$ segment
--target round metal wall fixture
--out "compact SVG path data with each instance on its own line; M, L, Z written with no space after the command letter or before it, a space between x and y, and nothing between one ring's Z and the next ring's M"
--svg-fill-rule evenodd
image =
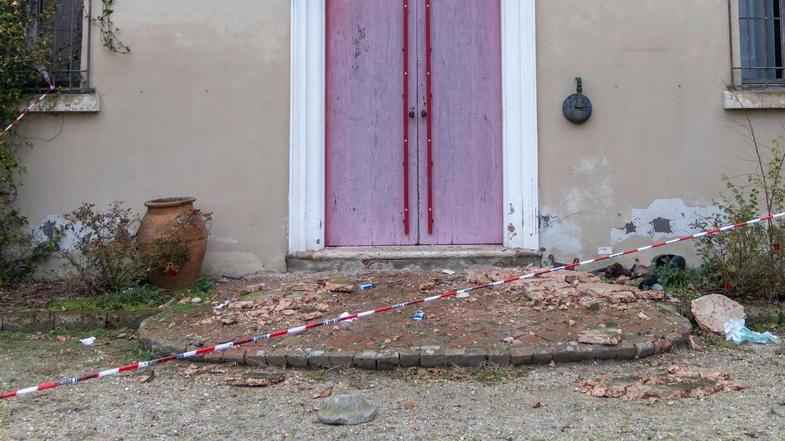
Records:
M577 124L583 123L589 119L592 113L592 104L588 97L583 95L582 86L582 80L579 76L577 79L576 77L577 87L576 93L569 96L564 100L562 108L564 116L571 122Z

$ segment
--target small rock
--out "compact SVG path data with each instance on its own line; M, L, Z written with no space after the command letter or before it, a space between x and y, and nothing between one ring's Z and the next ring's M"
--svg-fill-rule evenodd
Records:
M543 404L539 401L534 401L531 405L532 408L535 409L540 408L542 405Z
M719 294L711 294L699 298L691 302L691 310L700 328L707 332L724 335L724 326L727 321L732 318L741 319L747 318L743 306L727 297Z
M241 294L249 294L257 292L262 290L266 287L264 283L258 283L256 284L250 285L246 287L241 290Z
M353 293L354 289L353 285L345 284L339 284L330 282L326 282L325 286L330 292Z
M142 373L137 377L137 381L142 384L151 382L154 379L155 375L155 371L152 369Z
M638 317L643 320L648 320L650 319L643 311L639 312Z
M377 416L377 408L373 406L361 395L357 394L353 395L335 395L330 397L321 404L318 416L319 421L325 424L338 425L355 425L370 422Z
M333 385L329 385L321 389L315 390L312 395L312 399L325 398L329 397L332 393L333 389Z
M688 339L688 342L691 349L700 352L704 352L705 348L701 345L696 336L690 335Z
M242 301L235 301L228 304L228 308L231 309L250 309L254 304L254 302L249 300L244 300Z
M432 282L427 282L429 283L424 283L419 286L419 291L429 291L435 289L435 284Z
M322 312L317 311L301 315L301 319L305 321L309 321L314 320L323 316Z
M590 329L582 331L578 335L578 342L586 344L596 344L608 346L613 346L618 345L621 341L622 330L617 328L598 328L596 329Z
M596 311L600 309L601 303L598 301L594 299L589 298L585 298L580 300L580 303L589 310L592 311Z
M514 337L510 336L506 337L502 340L506 343L508 343L510 344L514 342Z
M237 323L237 319L236 316L232 315L227 315L221 319L221 324L226 326L231 325Z
M191 299L191 303L193 304L197 304L202 302L202 299L199 297L194 297Z

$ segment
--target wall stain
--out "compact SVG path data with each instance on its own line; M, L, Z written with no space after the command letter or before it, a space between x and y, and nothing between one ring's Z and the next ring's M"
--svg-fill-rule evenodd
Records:
M637 228L635 224L633 222L629 222L625 225L624 230L625 228L625 234L631 234L637 232Z
M364 26L357 25L357 35L353 37L354 51L353 55L352 68L353 71L357 71L359 68L359 58L363 51L367 53L369 49L367 45L363 45L363 41L366 37L366 31Z
M671 224L670 219L659 217L654 219L650 222L653 227L654 233L672 233Z
M556 225L561 223L561 219L557 216L548 214L538 215L538 226L540 230L546 230Z

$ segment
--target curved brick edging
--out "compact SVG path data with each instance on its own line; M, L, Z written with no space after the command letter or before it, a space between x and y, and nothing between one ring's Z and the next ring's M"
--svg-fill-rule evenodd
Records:
M511 346L501 350L490 350L481 347L453 348L444 348L436 346L385 349L380 351L365 350L353 353L337 351L285 349L263 349L253 345L235 348L223 352L206 354L203 359L207 362L229 362L259 366L309 368L348 367L352 366L363 369L386 370L402 367L448 367L453 366L472 367L487 364L502 365L513 365L546 364L552 362L573 362L590 360L627 359L638 359L669 351L672 347L685 344L691 332L691 325L685 317L676 316L681 323L674 323L676 330L659 339L653 340L642 337L613 346L590 345L573 342L565 342ZM198 346L181 344L158 338L150 331L149 320L144 320L138 330L143 348L164 354L184 352Z
M25 310L5 312L0 312L0 331L21 332L45 332L57 329L64 330L85 330L101 328L115 329L126 328L137 329L143 320L160 312L156 309L129 312L125 311L63 311L55 312L44 310Z

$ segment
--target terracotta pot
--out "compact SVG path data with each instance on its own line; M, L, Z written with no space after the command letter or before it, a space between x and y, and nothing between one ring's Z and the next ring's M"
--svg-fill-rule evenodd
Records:
M173 238L187 248L188 261L169 272L162 269L153 270L148 276L150 280L154 285L167 290L178 290L191 288L199 275L206 250L208 233L202 215L188 216L194 209L195 198L187 197L173 197L153 200L146 202L147 211L142 219L138 234L138 239L141 252L145 254L157 251L156 241Z

